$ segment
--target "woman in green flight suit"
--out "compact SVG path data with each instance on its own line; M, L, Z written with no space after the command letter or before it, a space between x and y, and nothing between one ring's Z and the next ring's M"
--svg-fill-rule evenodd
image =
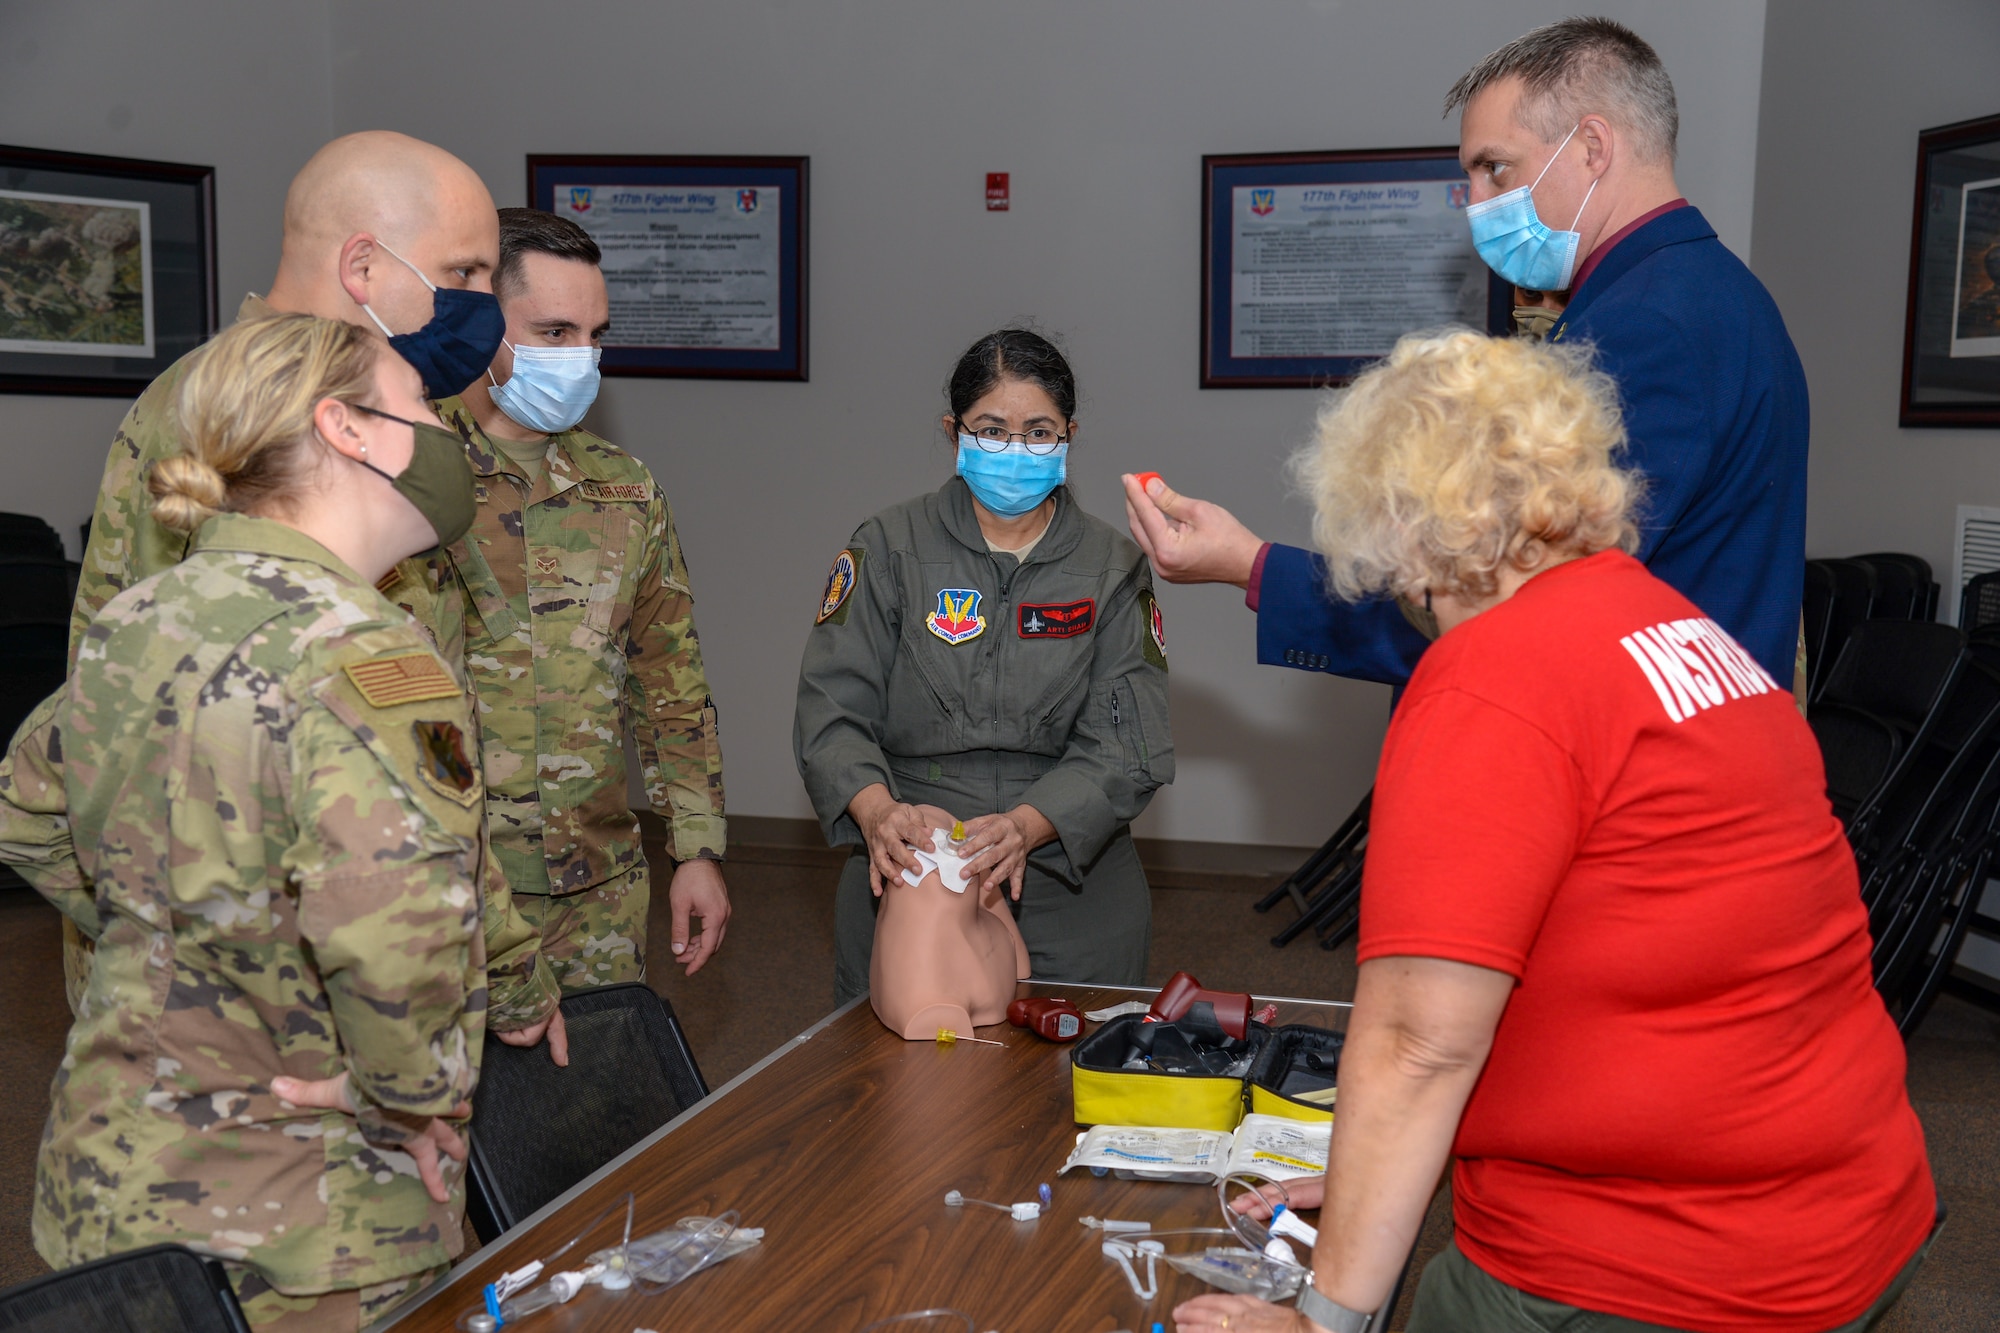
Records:
M1150 895L1128 826L1173 774L1163 628L1144 555L1123 533L1082 511L1064 484L1076 399L1074 376L1058 349L1033 332L1009 328L981 338L962 357L948 382L945 427L957 440L957 474L936 492L892 506L862 524L834 561L802 663L794 732L795 758L831 845L854 845L836 891L836 995L842 1003L867 991L876 899L903 870L919 868L909 845L930 846L930 829L916 806L939 806L966 824L969 871L981 885L1006 884L1038 979L1113 984L1142 982L1150 939Z

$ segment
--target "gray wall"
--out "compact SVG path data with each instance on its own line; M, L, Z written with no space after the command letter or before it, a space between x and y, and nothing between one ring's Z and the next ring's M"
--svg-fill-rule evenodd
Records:
M0 110L10 139L46 146L216 162L221 169L225 303L268 280L283 181L325 132L389 126L443 143L483 173L502 204L521 203L526 152L803 153L812 156L812 383L801 385L611 381L590 424L652 465L674 499L699 594L703 642L723 718L732 811L770 815L806 813L788 749L797 655L829 560L862 516L948 476L951 456L936 434L943 376L967 341L1004 321L1029 320L1065 339L1083 382L1082 431L1072 469L1085 506L1118 520L1117 471L1156 468L1182 489L1225 502L1268 537L1303 540L1307 514L1283 495L1282 462L1308 431L1315 399L1308 391L1198 391L1198 166L1202 153L1452 143L1457 127L1438 118L1443 89L1476 58L1526 28L1572 11L1570 0L1236 0L1023 0L979 6L869 0L444 5L335 0L318 6L176 5L15 3L0 13ZM1387 689L1253 666L1253 620L1229 589L1165 591L1180 776L1141 828L1157 836L1256 842L1317 842L1369 784L1387 708ZM1657 44L1675 76L1684 112L1682 184L1739 254L1750 252L1763 0L1604 1ZM117 407L0 398L0 443L11 469L46 468L58 481L22 499L68 527L83 518ZM1013 211L983 212L983 175L1013 173ZM22 32L40 43L34 62L15 60ZM135 108L126 130L107 128L116 104ZM270 67L294 52L300 72L274 78Z
M1872 0L1769 0L1759 132L1754 267L1781 306L1806 368L1813 409L1807 552L1818 557L1884 549L1911 551L1930 560L1942 583L1951 580L1954 510L1958 504L2000 505L2000 432L1967 430L1904 430L1897 423L1918 131L2000 111L2000 7L1989 0L1912 0L1891 6ZM1944 594L1955 608L1956 588Z
M220 285L224 318L231 318L244 291L266 289L277 262L284 191L294 171L333 133L327 4L310 0L273 6L250 0L177 5L131 0L6 0L0 7L0 142L41 148L216 166ZM90 515L108 444L130 400L0 395L0 508L38 514L54 524L78 557L78 528Z

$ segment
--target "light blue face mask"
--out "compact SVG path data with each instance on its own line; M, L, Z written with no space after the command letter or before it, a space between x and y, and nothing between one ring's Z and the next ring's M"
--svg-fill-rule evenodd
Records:
M987 452L973 436L961 433L958 438L957 474L965 480L975 499L993 514L1005 518L1020 516L1039 506L1066 478L1067 442L1058 444L1052 452L1039 456L1030 453L1023 442L1011 440L1001 452Z
M1598 183L1593 179L1569 231L1554 231L1540 220L1531 194L1577 130L1573 126L1532 185L1515 188L1465 209L1475 246L1482 260L1506 281L1530 290L1559 291L1568 289L1575 270L1581 237L1574 228Z
M599 362L602 350L595 347L512 347L514 355L513 371L505 385L494 381L489 367L489 394L496 405L512 420L530 430L551 434L569 430L582 420L597 396L600 385Z

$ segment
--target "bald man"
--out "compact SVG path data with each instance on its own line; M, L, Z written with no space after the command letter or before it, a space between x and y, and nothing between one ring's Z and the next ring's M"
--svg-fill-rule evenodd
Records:
M489 191L473 171L449 152L405 135L376 130L344 136L321 148L298 174L286 195L281 259L267 297L245 296L238 320L273 313L307 313L380 329L425 377L427 394L435 399L458 393L483 372L499 345L505 322L491 293L491 276L498 259L498 215ZM145 478L153 462L181 448L171 411L185 358L165 370L138 398L114 437L92 522L71 620L70 659L95 613L123 589L182 560L190 538L154 522ZM442 567L418 559L398 567L398 579L384 589L444 640L458 630L437 595ZM478 340L462 353L465 374L453 383L449 351L468 336ZM439 643L447 662L463 659L452 642Z
M490 290L498 253L498 212L477 175L448 152L400 134L372 132L346 136L322 148L296 177L287 195L281 260L268 297L246 296L237 318L299 311L380 329L421 374L434 398L460 392L490 363L505 325ZM71 659L96 611L124 589L182 560L189 540L153 521L146 478L154 462L181 449L172 406L186 359L170 367L144 391L120 425L106 466L72 618ZM0 766L0 855L64 912L66 985L73 1011L88 998L90 946L84 932L98 923L92 886L80 875L68 836L59 743L53 733L51 699L32 714ZM540 951L540 937L518 911L489 851L482 886L487 982L486 1027L512 1045L531 1045L546 1036L556 1063L567 1063L556 981ZM278 1291L231 1270L252 1325L304 1329L366 1324L434 1276L426 1270L362 1290ZM464 669L464 607L441 556L404 561L380 586L430 633L446 661ZM303 1084L289 1095L298 1106L342 1107L337 1080ZM455 1258L463 1243L455 1227L443 1245ZM354 1243L374 1244L364 1221Z
M268 297L246 296L238 320L279 312L308 313L380 329L425 378L427 391L440 398L464 389L489 363L505 326L490 286L498 255L497 210L482 180L453 154L413 138L390 132L363 132L333 140L306 164L287 191L281 259ZM71 659L97 610L126 588L182 560L190 540L153 520L146 478L154 462L181 449L172 404L186 359L165 370L132 405L114 439L101 484L71 619ZM515 1043L539 1037L554 1011L558 991L532 930L513 907L503 879L492 875L486 889L490 1027ZM406 560L380 586L433 636L445 661L460 665L464 658L463 605L455 590L441 596L448 572L441 555ZM61 813L60 780L53 767L17 752L0 769L0 817L0 842L35 847L31 831L11 827L39 803ZM74 920L65 915L65 978L71 1008L78 1009L88 977L88 945ZM48 865L17 863L19 870L60 905ZM57 887L81 895L87 888L78 884Z

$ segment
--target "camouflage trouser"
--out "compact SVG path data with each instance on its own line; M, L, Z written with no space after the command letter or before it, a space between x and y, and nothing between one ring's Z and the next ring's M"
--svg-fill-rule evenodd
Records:
M286 1296L271 1288L255 1270L239 1264L224 1263L250 1326L264 1333L354 1333L386 1315L449 1270L450 1264L369 1286L306 1296Z
M647 917L650 898L647 866L641 865L619 876L578 892L556 896L515 892L514 901L522 916L542 934L542 952L565 994L597 986L643 980Z

